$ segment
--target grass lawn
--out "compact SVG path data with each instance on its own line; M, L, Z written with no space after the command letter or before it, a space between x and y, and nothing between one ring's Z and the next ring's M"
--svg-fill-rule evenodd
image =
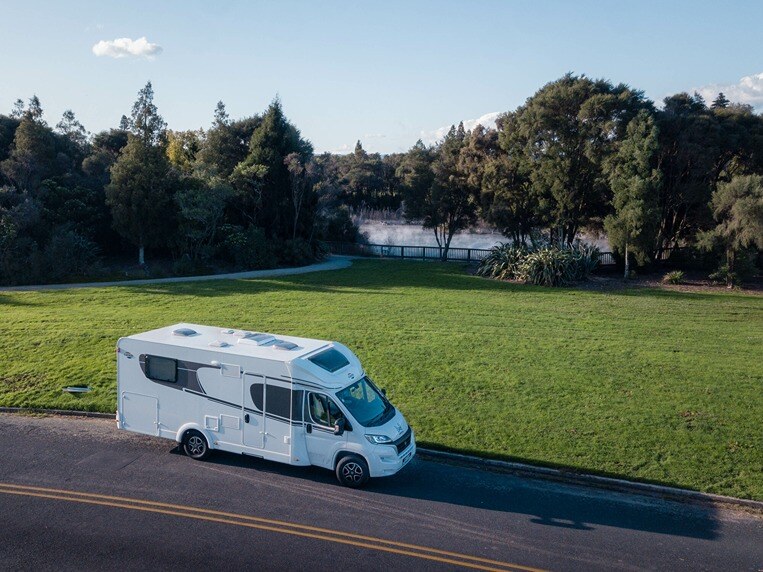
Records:
M540 288L500 283L466 275L458 265L416 262L356 261L351 269L281 278L40 292L0 293L0 405L115 411L116 400L114 346L119 336L183 321L339 340L357 352L371 377L379 383L412 424L422 445L658 482L705 491L763 500L763 297L732 293L688 293L641 289L606 292ZM90 384L96 391L82 396L63 394L63 385Z

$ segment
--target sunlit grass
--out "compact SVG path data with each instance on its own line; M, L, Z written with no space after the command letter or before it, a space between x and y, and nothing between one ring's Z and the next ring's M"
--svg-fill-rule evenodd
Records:
M115 411L114 345L119 336L183 321L339 340L355 351L373 377L414 426L420 443L431 446L654 481L725 494L763 499L763 297L731 293L689 293L636 289L604 293L567 289L548 289L506 284L466 275L459 266L414 262L359 261L348 270L281 278L27 293L0 293L0 405ZM88 383L95 391L80 397L64 394L62 386Z

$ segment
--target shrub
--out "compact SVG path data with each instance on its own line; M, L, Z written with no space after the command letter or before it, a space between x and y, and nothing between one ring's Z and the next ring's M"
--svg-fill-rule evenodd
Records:
M523 282L536 285L549 286L563 286L575 281L578 273L572 251L568 249L550 248L544 248L534 252L530 252L521 263L518 276Z
M509 244L501 244L493 248L480 264L477 271L477 275L501 279L519 279L527 283L550 286L557 286L587 279L593 270L599 265L600 253L597 247L579 244L569 248L562 248L547 246L532 251L523 246L516 246Z
M276 244L276 256L281 264L289 266L299 266L311 263L315 258L312 248L308 242L300 237L295 239L289 239Z
M367 241L365 236L361 233L358 226L352 220L349 210L345 205L330 211L325 211L321 213L316 222L317 231L315 236L318 240L330 242L347 242L354 243Z
M235 225L224 225L221 229L221 233L225 238L221 245L222 252L228 260L232 261L237 269L246 270L270 268L276 266L277 262L271 243L267 240L263 229L253 226L245 228Z
M754 252L743 251L738 253L735 262L733 272L729 272L729 267L727 262L719 266L716 271L709 275L710 280L716 283L730 283L735 286L740 285L755 276L758 271L755 262L755 256Z
M600 262L600 250L595 246L578 243L570 249L572 256L574 267L575 280L586 280L598 266Z
M683 283L684 279L684 272L679 270L675 270L667 273L663 276L661 282L664 284L679 284Z
M43 279L54 281L94 274L98 272L98 250L96 245L90 240L71 229L60 227L53 232L50 240L41 254L40 274Z
M477 271L477 275L505 280L517 278L521 262L527 254L527 248L520 246L515 246L509 243L504 243L493 247L488 255L481 261Z

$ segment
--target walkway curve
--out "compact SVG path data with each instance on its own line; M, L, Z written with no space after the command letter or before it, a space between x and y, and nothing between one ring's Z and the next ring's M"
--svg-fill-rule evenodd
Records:
M326 261L306 266L249 271L232 273L197 276L145 279L103 282L37 285L27 285L8 287L0 287L0 292L52 290L58 290L84 288L94 288L114 286L129 286L216 280L239 279L267 278L343 269L350 267L352 263L352 257L338 256L330 256Z

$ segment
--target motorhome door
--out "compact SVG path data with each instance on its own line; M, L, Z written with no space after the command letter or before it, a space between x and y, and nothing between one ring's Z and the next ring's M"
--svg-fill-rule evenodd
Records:
M269 452L290 457L291 453L292 435L290 420L293 414L301 413L301 408L294 407L291 383L264 376L246 375L244 403L245 409L245 421L248 413L249 421L245 423L244 440L245 445L263 449Z

